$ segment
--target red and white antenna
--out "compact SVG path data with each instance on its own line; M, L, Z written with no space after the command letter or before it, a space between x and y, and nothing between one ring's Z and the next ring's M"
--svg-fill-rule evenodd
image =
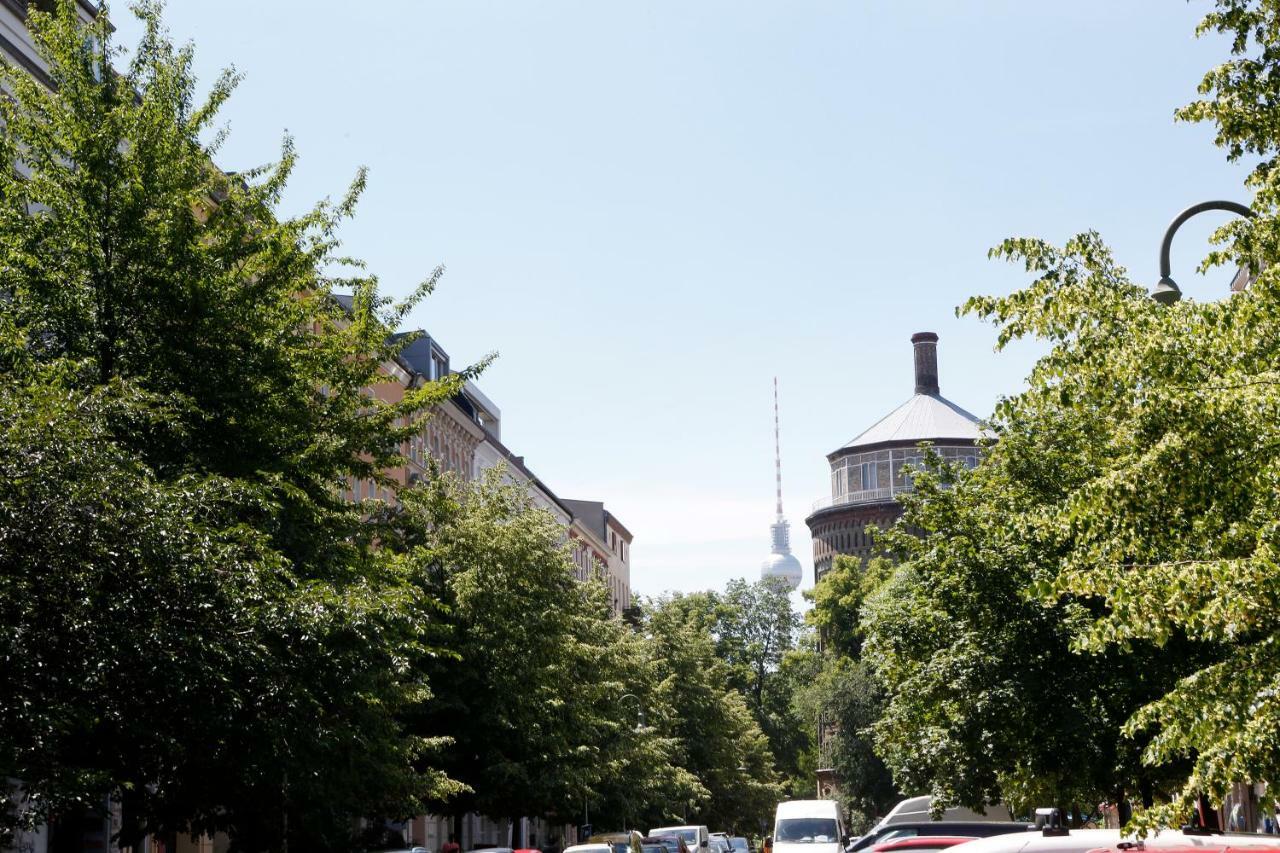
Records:
M781 476L779 408L778 403L778 383L776 375L773 380L774 389L775 439L776 498L776 512L779 522L783 519Z

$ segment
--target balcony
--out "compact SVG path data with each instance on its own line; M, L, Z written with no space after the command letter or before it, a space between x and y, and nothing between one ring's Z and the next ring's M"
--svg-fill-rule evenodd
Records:
M846 493L838 498L827 497L815 501L812 506L811 513L834 506L878 503L893 500L897 494L911 491L911 486L907 486L869 489Z

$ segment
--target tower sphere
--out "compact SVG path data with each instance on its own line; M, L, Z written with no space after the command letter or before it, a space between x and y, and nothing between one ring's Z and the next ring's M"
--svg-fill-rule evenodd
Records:
M803 576L803 570L797 558L789 553L773 553L761 564L761 578L780 577L784 579L792 590L798 588Z

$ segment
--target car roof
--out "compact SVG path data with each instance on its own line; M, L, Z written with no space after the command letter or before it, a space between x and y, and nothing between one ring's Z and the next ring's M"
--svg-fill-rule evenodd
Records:
M970 821L950 819L944 819L938 821L926 820L877 825L874 831L879 832L889 832L894 830L944 827L1006 828L1013 832L1023 832L1032 825L1026 822L993 820L987 821Z
M1189 835L1179 832L1166 831L1142 840L1141 845L1137 850L1156 848L1163 853L1222 853L1222 851L1270 849L1280 849L1280 837L1254 833L1238 833L1203 835ZM1094 849L1103 853L1129 853L1134 847L1121 851L1116 845Z
M835 800L796 800L782 802L777 805L776 818L810 817L836 817L838 806Z
M1117 845L1123 840L1135 841L1131 836L1124 836L1119 829L1072 829L1066 835L1046 836L1039 832L1012 833L977 839L951 849L948 853L1089 853L1096 850L1118 851ZM1142 840L1141 849L1177 850L1185 852L1191 850L1213 853L1228 848L1263 848L1280 849L1280 838L1258 834L1204 835L1188 835L1176 830L1163 830ZM1134 853L1134 848L1128 848L1127 853Z
M920 848L938 848L949 847L975 840L975 836L941 835L918 835L902 838L897 838L874 845L870 850L877 851L889 851Z
M607 851L607 853L612 853L612 848L609 844L601 843L589 843L570 846L564 849L563 853L602 853L602 851Z

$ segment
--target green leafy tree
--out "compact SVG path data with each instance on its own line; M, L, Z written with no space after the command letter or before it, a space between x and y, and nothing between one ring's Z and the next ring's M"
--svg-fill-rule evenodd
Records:
M874 751L871 729L881 719L885 701L884 692L867 662L839 655L826 655L807 682L797 687L796 702L810 720L820 717L829 727L823 757L827 768L834 772L838 797L849 814L849 829L854 832L866 831L902 797L887 767ZM812 796L813 778L811 774L798 794Z
M1019 810L1052 803L1070 815L1097 802L1167 789L1178 771L1177 767L1140 767L1141 743L1121 736L1128 715L1188 671L1201 650L1182 642L1168 655L1148 644L1095 656L1074 655L1071 638L1090 618L1090 602L1071 598L1045 605L1026 590L1057 573L1065 550L1051 528L1076 477L1088 477L1081 447L1090 443L1082 434L1013 429L997 418L1001 439L974 473L946 467L918 473L915 493L905 498L907 531L899 528L885 535L907 559L866 605L867 637L864 654L889 694L883 716L875 725L876 746L903 791L930 793L941 802L980 807L1002 800Z
M585 804L599 818L634 819L650 808L661 808L698 791L696 779L671 765L677 745L661 730L672 711L647 688L658 677L640 638L625 621L611 616L603 583L578 583L564 529L549 513L531 507L526 491L503 483L500 470L474 485L433 473L425 484L401 493L404 511L395 518L397 533L388 543L403 571L416 580L428 600L441 602L430 631L449 652L424 663L434 694L411 713L411 729L427 737L451 739L440 755L443 769L470 789L435 806L457 816L469 811L508 817L550 814L572 819Z
M884 714L885 694L869 662L862 660L862 650L867 631L863 609L866 602L891 576L895 565L883 556L865 562L849 555L837 555L828 571L808 595L814 605L805 617L821 639L822 652L814 673L796 689L796 701L806 717L819 720L826 728L823 760L836 776L838 794L849 812L851 829L864 830L901 798L891 772L874 751L871 730Z
M728 686L741 694L756 721L768 738L777 771L785 777L797 778L803 753L811 746L810 726L795 715L792 702L793 686L780 674L784 657L796 648L803 622L791 605L789 587L780 578L767 578L752 583L739 579L730 580L723 592L707 591L674 595L664 600L664 605L690 626L712 636L717 656L727 665Z
M124 804L123 844L145 835L227 831L240 849L345 848L357 817L411 813L452 786L422 762L424 742L405 735L396 713L426 690L412 663L425 654L421 601L377 552L378 525L339 494L349 477L375 478L397 459L412 413L451 392L448 386L427 385L393 407L368 396L382 362L396 354L388 335L432 282L392 307L357 266L343 264L335 229L353 212L363 174L343 199L289 219L276 213L295 155L287 143L281 163L227 177L211 165L220 135L202 144L237 79L224 73L197 99L191 47L175 48L163 32L158 4L137 4L146 32L125 63L105 16L84 26L70 0L60 0L54 14L31 13L31 29L55 86L46 90L20 68L0 67L7 94L0 102L0 158L17 168L0 170L0 392L5 412L3 457L15 467L3 500L5 546L0 549L6 690L0 700L0 778L14 780L27 809L5 813L6 825L75 814L112 794ZM341 310L330 294L336 286L354 293L350 310Z
M806 616L808 623L819 632L823 647L834 654L855 658L860 656L866 632L862 612L866 599L883 584L893 572L894 562L882 556L872 558L864 563L861 559L847 555L836 555L830 568L812 590L805 593L814 605Z
M654 693L673 711L664 733L678 743L673 761L693 774L705 790L705 796L694 797L678 811L668 812L666 819L694 820L710 825L755 830L771 812L781 793L768 740L752 715L743 696L730 686L731 669L717 653L712 637L690 621L679 598L661 598L648 603L643 631L658 670Z
M784 656L778 672L778 692L788 703L787 714L791 720L792 734L799 746L789 767L781 761L777 762L788 799L807 799L813 797L818 766L817 737L820 706L810 698L815 684L819 680L823 667L823 658L816 645L816 636L811 632L802 632L796 648Z
M1230 159L1257 158L1248 179L1254 216L1222 227L1206 267L1230 261L1260 272L1246 291L1216 302L1157 305L1116 265L1096 234L1083 234L1059 248L1036 239L1009 240L996 253L1024 264L1035 281L1009 297L972 299L966 308L998 324L1000 346L1020 337L1039 337L1053 346L1031 374L1028 391L1002 403L995 416L1002 439L970 486L930 496L935 530L955 535L934 560L920 560L904 592L922 624L932 618L950 622L955 611L910 590L911 584L946 595L958 587L942 560L967 573L984 565L1013 572L1019 596L988 579L981 585L1009 604L1004 617L1022 624L1038 606L1068 632L1060 639L1048 627L1038 653L1063 660L1058 672L1093 669L1103 680L1123 673L1115 706L1093 731L1102 743L1127 741L1141 748L1139 767L1127 748L1118 777L1163 776L1173 801L1144 815L1142 825L1182 821L1197 794L1220 800L1235 782L1275 778L1280 768L1272 734L1280 722L1274 686L1280 667L1275 651L1280 628L1271 591L1280 576L1274 520L1278 513L1274 453L1280 401L1275 380L1280 323L1279 227L1280 7L1274 2L1221 1L1200 28L1229 36L1233 57L1205 75L1200 99L1179 112L1180 119L1212 122ZM882 658L892 680L917 686L926 676L905 630L886 631ZM975 618L966 623L996 632L995 619ZM974 666L982 660L976 647L966 655ZM1095 690L1074 701L1106 699ZM889 729L887 741L906 742Z

